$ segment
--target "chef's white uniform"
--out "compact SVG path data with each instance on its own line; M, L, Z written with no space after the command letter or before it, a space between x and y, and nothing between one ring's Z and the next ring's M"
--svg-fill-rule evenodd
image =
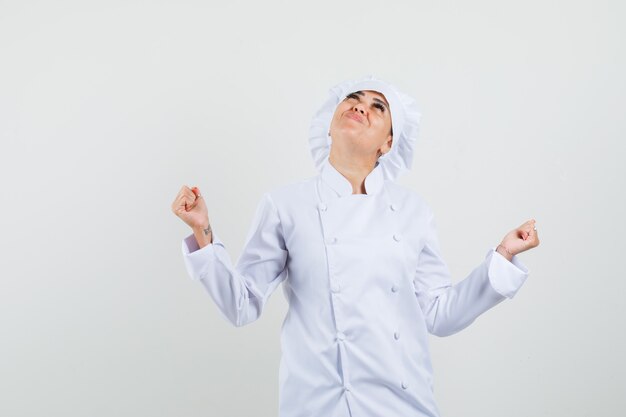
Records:
M511 263L491 247L485 258L466 278L453 285L448 268L442 259L432 210L421 195L384 177L381 164L377 165L365 179L366 194L353 194L350 182L325 159L319 175L274 189L264 194L259 204L241 256L234 266L217 232L213 230L213 243L199 249L193 233L183 239L182 249L188 273L205 287L224 318L236 326L242 326L259 318L270 295L281 283L290 307L282 325L279 400L280 417L354 417L439 416L433 395L433 376L428 344L428 332L442 337L459 331L474 321L479 315L507 298L512 298L526 280L528 271L515 255Z

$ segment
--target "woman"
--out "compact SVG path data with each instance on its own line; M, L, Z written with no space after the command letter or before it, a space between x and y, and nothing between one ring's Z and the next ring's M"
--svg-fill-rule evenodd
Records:
M281 332L282 353L279 374L279 408L281 417L406 416L439 416L433 395L433 381L427 333L443 336L454 334L471 324L479 315L517 292L528 276L528 270L515 255L540 244L532 219L506 234L498 247L488 249L485 259L463 280L454 285L440 251L433 213L426 201L419 194L394 182L398 175L410 169L421 116L413 99L381 80L370 76L360 80L345 81L332 88L328 99L313 118L309 139L312 155L320 175L273 189L264 194L259 204L242 253L235 266L209 222L206 205L198 188L182 187L171 208L194 232L183 239L182 248L188 275L201 282L216 303L222 316L236 326L243 326L259 318L268 299L281 282L289 307Z

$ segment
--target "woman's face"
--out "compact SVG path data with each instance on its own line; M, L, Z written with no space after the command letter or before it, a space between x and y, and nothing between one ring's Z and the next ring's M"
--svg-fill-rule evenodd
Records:
M332 139L332 147L339 147L342 154L348 153L357 154L357 156L377 160L379 150L385 153L389 151L392 142L391 129L391 116L388 103L384 95L375 91L365 90L350 93L337 106L330 125L330 132Z

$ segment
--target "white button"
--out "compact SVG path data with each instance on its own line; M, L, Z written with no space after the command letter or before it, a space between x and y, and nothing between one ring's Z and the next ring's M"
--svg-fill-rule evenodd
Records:
M319 209L322 211L326 211L327 209L327 205L324 203L320 203L319 205Z
M347 391L351 391L352 388L350 384L349 383L345 383L344 386L344 391L349 392Z
M394 211L397 209L397 206L393 204L391 204L390 207L391 210Z
M396 331L395 333L394 331L394 337L397 341L398 340L400 336L399 334L400 333Z
M332 244L336 243L337 239L336 237L330 237L326 239L326 243L328 244Z
M398 291L398 287L394 284L391 288L392 293L393 292L397 292Z
M399 241L401 240L401 235L399 234L394 234L393 236L394 240Z
M338 283L332 283L331 286L331 291L334 293L339 293L341 290L341 285Z
M342 332L337 332L337 335L336 336L339 341L343 341L345 338L345 334Z
M404 389L408 388L408 384L403 381L402 381L401 385L403 389Z

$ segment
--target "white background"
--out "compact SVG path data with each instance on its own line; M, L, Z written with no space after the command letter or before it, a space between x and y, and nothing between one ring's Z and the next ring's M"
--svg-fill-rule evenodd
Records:
M180 245L189 228L171 212L170 205L183 184L199 186L209 205L210 220L235 262L263 191L316 174L307 143L309 121L333 84L372 73L416 98L424 115L413 170L398 181L420 192L435 210L443 253L456 283L465 277L506 233L532 217L537 220L540 247L519 255L531 274L515 298L499 304L461 332L446 338L431 337L437 399L443 416L571 417L620 415L626 407L624 276L626 96L625 7L621 1L429 1L294 2L128 1L0 1L0 183L2 195L0 277L0 416L276 416L278 408L279 331L287 306L280 286L258 322L236 329L220 317L208 294L186 275Z

